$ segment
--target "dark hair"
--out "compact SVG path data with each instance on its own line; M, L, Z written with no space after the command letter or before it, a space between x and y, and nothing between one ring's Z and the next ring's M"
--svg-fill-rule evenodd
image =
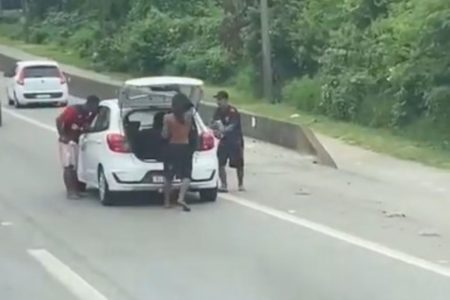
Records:
M227 92L223 90L219 91L214 97L214 98L219 99L224 99L228 100L229 98L229 96Z
M89 104L99 104L100 100L98 96L94 95L90 95L85 99L87 100L86 103Z
M172 99L172 110L174 115L178 122L182 123L183 125L185 122L184 115L186 111L190 108L191 104L189 98L185 95L181 93L177 93Z
M162 129L163 125L163 122L165 113L163 112L159 112L155 114L153 120L153 128L156 129Z

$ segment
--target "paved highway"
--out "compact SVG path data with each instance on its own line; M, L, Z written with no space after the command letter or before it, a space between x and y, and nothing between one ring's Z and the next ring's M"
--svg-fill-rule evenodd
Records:
M207 300L211 299L224 300L236 299L249 300L360 300L364 299L397 300L448 300L450 296L450 245L447 238L448 222L442 214L430 218L432 212L416 207L425 191L400 191L385 183L312 165L309 159L273 146L251 141L247 151L249 192L221 197L217 203L194 204L192 213L187 214L177 210L163 210L159 200L135 196L116 207L106 208L99 205L94 196L78 201L65 200L53 125L58 109L44 108L15 110L7 107L4 112L4 127L0 128L0 299L17 300L27 299L134 300ZM430 226L439 231L439 237L421 237L416 232ZM406 219L388 218L384 215L398 208L405 209ZM448 203L442 202L435 207L444 207Z

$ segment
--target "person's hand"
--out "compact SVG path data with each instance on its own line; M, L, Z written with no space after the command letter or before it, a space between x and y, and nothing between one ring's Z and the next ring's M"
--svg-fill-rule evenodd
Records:
M221 139L223 136L222 132L219 130L213 130L213 133L216 138Z
M81 127L80 127L76 124L75 123L71 125L71 129L75 131L76 130L81 130Z

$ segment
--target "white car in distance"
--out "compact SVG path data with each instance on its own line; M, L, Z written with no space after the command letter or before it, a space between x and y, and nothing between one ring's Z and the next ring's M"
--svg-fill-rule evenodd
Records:
M203 82L199 79L180 77L148 77L126 81L119 93L118 99L106 100L101 101L98 115L93 121L87 133L80 137L80 148L78 162L78 174L79 180L87 185L98 189L100 201L103 205L113 205L118 196L123 192L144 191L162 192L164 179L163 174L163 163L161 159L161 132L159 127L153 127L155 117L159 115L160 121L164 114L170 111L172 98L178 90L188 96L196 108L203 97ZM199 193L202 201L215 201L217 197L218 179L217 141L212 132L203 122L198 112L194 111L195 130L198 135L198 145L193 157L193 167L190 190ZM180 185L180 180L176 179L173 185Z
M68 79L61 69L57 62L44 60L42 61L20 61L16 63L13 69L4 76L8 78L6 90L9 105L13 105L17 108L35 104L53 104L61 106L67 105L69 96L68 87Z

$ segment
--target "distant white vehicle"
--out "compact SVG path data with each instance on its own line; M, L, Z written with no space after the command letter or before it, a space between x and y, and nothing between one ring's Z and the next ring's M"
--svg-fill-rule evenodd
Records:
M149 77L130 80L126 82L120 91L118 99L101 101L99 113L87 133L80 137L80 147L78 163L78 176L80 181L91 187L98 188L100 201L104 205L112 205L119 192L148 191L161 191L163 187L163 163L161 159L161 135L160 128L154 125L155 119L160 119L171 109L171 100L176 91L182 92L190 98L196 108L203 97L203 82L197 79L180 77ZM218 181L217 141L212 132L204 123L196 111L194 117L194 123L198 137L197 149L193 157L193 169L190 190L198 192L202 201L215 201L217 197ZM175 180L174 185L180 184L180 180Z
M57 62L51 61L19 61L10 72L4 74L8 78L6 90L9 105L13 105L18 108L32 104L53 104L63 106L67 105L69 96L67 78L60 68Z

